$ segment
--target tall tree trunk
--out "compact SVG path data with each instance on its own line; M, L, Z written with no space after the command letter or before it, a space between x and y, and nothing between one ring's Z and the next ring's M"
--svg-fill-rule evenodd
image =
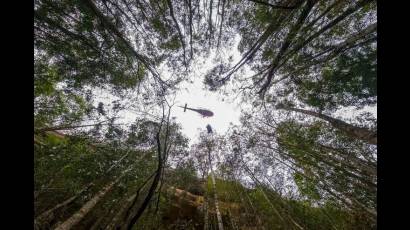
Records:
M154 77L158 79L161 83L162 84L167 85L160 77L156 70L154 68L152 60L136 51L131 44L117 28L110 20L110 19L103 14L98 8L95 4L93 0L84 0L86 1L81 1L86 5L87 5L94 14L99 20L111 33L115 35L120 42L131 52L134 57L146 67L151 72Z
M362 170L366 172L370 175L375 176L377 175L377 169L376 165L372 165L371 162L367 162L353 155L353 153L349 153L342 150L338 149L318 143L318 147L321 149L336 153L340 156L344 158L346 162L341 162L344 166L352 168L348 165L350 165L354 166L354 168Z
M250 206L252 210L254 216L255 216L257 223L256 223L258 228L264 230L265 230L265 227L264 227L259 215L253 204L253 203L250 198L246 191L243 191L242 187L241 189L235 182L234 186L235 184L236 191L242 203L243 204L244 204L246 212L249 214L250 212L248 206ZM246 197L248 202L246 202L243 198L242 192L245 196ZM236 179L235 177L235 181L239 181Z
M209 27L208 31L209 29L209 46L211 46L211 41L213 32L212 31L212 26L213 28L212 21L212 14L213 0L210 0L209 11L209 22L208 22L209 24L208 29Z
M180 41L183 49L183 53L184 57L183 56L184 62L185 67L187 64L186 58L186 54L185 49L186 51L185 45L184 38L181 31L177 20L174 14L173 7L171 0L167 0L168 7L170 11L171 18L172 18L176 26L177 31L179 35Z
M71 229L82 220L108 192L112 190L115 184L119 182L120 180L125 174L123 174L114 181L110 183L97 193L92 199L87 202L75 213L69 218L61 224L54 229L56 230L66 230Z
M256 177L242 159L242 162L246 170L249 174L255 183L261 186L260 190L262 194L268 203L270 205L282 222L286 224L286 222L285 220L273 204L268 197L264 191L264 187L263 189L264 184L258 179ZM287 217L292 223L295 226L299 229L303 230L304 228L297 223L290 215L287 215Z
M377 143L377 132L367 129L368 128L357 127L353 125L347 123L341 120L316 112L313 111L290 107L280 107L286 110L291 111L297 112L316 117L324 120L329 122L333 127L338 129L342 131L348 135L348 136L353 138L362 140L370 144L372 144L376 145Z
M104 229L108 230L117 229L117 224L121 218L122 217L123 217L126 211L130 206L131 205L133 200L136 198L137 194L135 194L131 196L125 201L125 204L121 207L120 208L115 215L111 221Z
M293 41L304 22L307 17L315 4L317 3L317 0L308 0L305 5L299 16L297 21L296 22L291 28L284 41L278 53L273 61L271 65L272 66L268 73L266 82L261 86L261 88L258 93L264 93L270 85L275 72L281 60L285 53L293 42Z
M222 4L221 23L220 21L219 35L217 43L217 49L219 49L221 37L222 35L222 30L224 18L225 10L225 0L221 0L223 1Z
M43 228L43 226L49 223L53 220L54 216L54 213L58 210L71 204L83 193L89 189L93 184L94 183L89 183L88 185L76 194L68 199L58 204L52 208L44 212L35 218L34 223L35 221L35 225L41 229Z
M193 59L193 51L192 42L193 44L192 38L192 34L193 34L192 30L193 24L192 19L193 15L192 8L192 0L189 0L189 25L190 41L190 58Z
M209 149L208 153L208 157L209 167L211 171L211 177L214 194L214 198L216 213L217 214L218 228L219 230L223 230L223 224L221 214L219 208L218 198L216 188L216 183L214 175L213 167L212 166L210 152L211 152Z
M43 128L35 129L35 131L40 132L52 131L67 130L79 128L86 127L101 125L106 121L102 121L104 122L94 123L96 124L79 125L64 125L52 127L47 127Z
M223 224L221 214L220 212L218 198L216 188L216 184L214 176L213 170L211 167L211 177L213 186L214 194L215 206L217 217L218 224L218 228L219 230L223 230Z
M156 136L157 143L158 149L158 167L154 178L150 188L147 195L139 208L136 213L128 222L127 220L126 228L127 230L131 230L134 225L142 215L145 210L150 202L153 195L157 187L162 173L163 165L161 150L160 136L160 132L158 132Z
M236 222L232 214L228 208L228 212L232 227L234 230L238 230L239 229L236 224Z
M287 10L296 9L298 5L290 6L282 5L278 5L270 4L269 2L256 0L247 0L249 1L260 4L271 7L271 8L276 9L285 9Z
M106 216L107 215L103 215L99 217L90 228L89 230L96 230L101 229L100 227L101 223Z
M361 9L363 7L375 0L359 0L355 5L350 7L347 9L337 17L328 23L312 35L307 38L306 39L295 44L292 49L287 52L284 56L281 62L285 62L292 56L308 44L313 40L319 36L335 26L340 22L350 15Z
M268 39L268 38L272 36L282 23L284 21L292 14L288 12L283 13L281 12L275 17L263 33L242 57L229 71L227 75L222 79L226 80L229 79L231 75L244 65L246 62L250 60L253 56L259 49Z
M207 200L204 196L203 213L204 211L204 230L208 230L208 198Z

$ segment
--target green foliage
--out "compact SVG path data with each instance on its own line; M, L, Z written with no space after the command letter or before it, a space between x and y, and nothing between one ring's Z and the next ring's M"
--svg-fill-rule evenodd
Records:
M160 48L165 49L170 51L174 51L179 49L181 46L181 44L177 35L173 35L169 40L164 43L160 44Z
M298 187L301 194L307 196L309 199L314 200L318 200L321 198L319 193L317 189L316 188L317 186L314 180L301 176L303 175L296 173L292 176L294 176L295 183L296 183Z
M270 23L272 18L274 18L274 13L271 11L270 11L268 6L261 5L257 4L256 7L254 17L255 21L261 26L265 26L269 24Z
M159 17L155 17L157 18L153 18L151 21L152 28L156 31L163 37L167 37L168 32L165 26L162 21Z
M315 81L307 79L302 81L299 85L298 92L299 99L311 106L322 109L333 110L341 106L352 106L350 105L360 106L374 103L377 95L376 60L376 50L370 48L366 48L367 52L365 53L357 51L352 52L352 54L343 54L336 59L335 65L323 67L320 80Z
M227 73L229 69L229 65L223 64L219 64L207 72L204 78L203 82L209 91L216 91L220 88L227 83L227 80L221 77L226 73Z
M320 200L328 201L329 189L333 189L342 194L348 194L350 200L353 197L358 203L371 207L375 207L375 199L374 195L375 187L376 171L370 160L359 160L362 159L370 159L371 150L367 149L366 145L360 144L354 140L345 137L340 133L335 131L328 127L325 123L317 122L310 125L302 125L296 122L282 122L278 128L278 142L280 147L284 152L283 157L291 160L295 162L297 167L300 171L293 174L296 185L298 186L299 192L313 202ZM362 209L362 206L358 206L357 209ZM332 193L331 197L335 197ZM336 197L343 199L343 197Z
M47 66L49 65L42 63L38 65L37 64L35 71L34 91L34 95L35 97L42 96L48 96L52 95L55 91L55 88L56 84L59 80L59 76L55 67L51 66Z

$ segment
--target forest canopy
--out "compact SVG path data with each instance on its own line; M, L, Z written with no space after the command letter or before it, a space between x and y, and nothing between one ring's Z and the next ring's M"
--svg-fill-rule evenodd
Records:
M373 0L136 0L35 0L34 8L34 229L41 229L346 229L377 229L377 117L374 111L377 107L377 3ZM241 105L239 124L230 124L227 132L221 132L211 124L192 136L187 135L174 113L182 106L174 100L186 82L199 82L205 91L223 97L227 102ZM196 111L208 111L215 117L225 114L202 109Z

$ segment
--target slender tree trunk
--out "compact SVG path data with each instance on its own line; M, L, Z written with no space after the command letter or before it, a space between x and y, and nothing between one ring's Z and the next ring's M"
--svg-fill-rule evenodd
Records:
M232 227L234 230L237 230L238 228L236 224L236 221L235 221L233 216L229 209L228 208L228 212L230 219Z
M209 27L208 31L209 29L209 46L211 46L211 41L213 32L212 31L212 26L213 28L212 21L212 14L213 0L210 0L209 11L209 22L208 22L209 24L208 29Z
M55 230L66 230L71 229L82 220L108 192L112 190L115 184L119 182L119 180L126 174L123 174L114 181L110 183L97 193L92 199L87 202L75 213L69 218L61 224L57 226Z
M248 206L250 206L255 217L257 222L257 227L263 230L265 230L265 227L264 227L259 215L252 202L246 191L243 191L235 182L236 191L241 201L244 205L247 213L250 214ZM245 196L246 197L249 204L246 204L246 202L243 198L242 192ZM236 179L235 177L235 181L239 181Z
M212 167L211 169L211 177L213 186L214 194L215 206L217 217L218 224L218 228L219 230L223 230L223 224L221 214L220 212L218 198L216 189L216 185L214 175Z
M225 10L225 0L222 0L222 8L221 19L219 31L219 35L217 43L217 49L219 49L221 37L222 35L222 30L224 18Z
M319 36L335 26L340 22L350 15L357 11L374 0L362 0L358 2L354 6L350 7L347 9L337 17L330 22L324 26L318 31L313 34L306 39L300 42L295 44L293 48L286 53L282 59L282 62L285 62L292 56L308 44L313 40ZM284 63L280 64L281 65Z
M204 230L208 230L208 198L207 200L204 196L204 204L203 208L204 216Z
M276 214L283 223L286 223L284 219L277 209L276 208L272 203L265 193L262 188L260 190L263 196L268 203L272 208ZM248 170L248 172L256 183L257 184L261 185L261 183L259 181L250 170L244 163L244 165L247 172Z
M261 88L258 93L264 93L270 85L273 78L281 59L292 43L297 34L314 5L316 4L317 0L308 0L305 6L300 14L298 19L294 25L292 26L283 43L278 53L273 61L271 65L272 66L268 73L266 82L261 86Z
M286 222L282 216L270 200L264 191L263 187L261 187L260 190L266 200L275 212L282 222L286 224ZM261 185L259 186L263 186L263 183L258 180L245 163L243 161L243 164L246 170L250 175L253 179L255 183ZM299 229L303 230L304 228L297 223L291 216L287 215L288 219Z
M92 0L86 0L82 2L87 5L90 9L106 28L117 37L120 42L124 44L126 48L130 51L137 60L144 64L147 68L152 74L155 77L162 83L160 84L166 84L159 76L157 72L155 70L152 65L152 60L148 59L148 57L138 53L133 47L131 44L110 20L110 19L103 14L94 3L94 1Z
M35 225L38 226L42 226L52 221L54 217L54 213L58 210L71 204L83 193L89 189L93 184L94 183L89 183L88 185L76 194L68 199L58 204L52 208L44 212L37 217L35 219Z
M331 56L327 58L324 60L328 60L336 56L341 53L344 49L344 48L349 47L353 45L358 41L366 37L376 31L377 31L377 25L378 24L374 23L369 25L364 29L353 35L345 40L346 41L341 42L333 47L331 47L313 56L312 59L314 59L320 56L333 50L334 50L333 54L329 55Z
M218 196L217 197L216 183L214 175L213 167L212 166L210 152L211 152L209 149L208 153L208 157L209 167L211 171L211 177L214 194L215 206L217 217L218 224L218 228L219 230L223 230L223 224L221 214L219 209Z
M314 25L327 14L334 8L339 4L345 1L343 0L335 0L332 4L327 7L319 16L314 19L303 28L302 28L301 32L307 32L309 28L310 29L311 29L313 25Z
M134 216L128 221L127 220L126 228L127 230L131 230L134 225L142 215L145 210L150 202L152 197L154 195L155 189L157 188L162 172L163 166L161 150L160 136L159 138L160 133L158 132L156 137L157 141L158 151L158 167L153 181L146 197Z
M101 215L103 216L100 216L90 228L89 230L98 230L101 223L106 216L105 215Z
M45 144L37 139L35 135L34 136L34 144L37 144L41 146L45 146Z
M263 33L242 57L240 61L232 67L228 74L224 77L224 81L225 80L229 79L230 76L240 68L249 60L253 57L253 56L259 49L268 39L279 27L286 18L292 14L290 13L286 13L285 11L285 14L277 14L279 15L272 20L272 21Z
M105 228L105 230L109 230L116 229L120 226L117 226L117 224L121 218L122 217L123 217L126 211L130 206L131 205L133 200L136 198L137 194L134 194L127 199L125 203L121 208L120 206L120 210L117 211L117 213L111 221Z
M193 41L192 38L193 30L192 32L193 28L192 30L193 25L192 18L194 13L192 11L192 0L189 0L189 25L190 41L190 56L192 60L193 58L193 49L192 45Z
M249 1L260 4L271 7L271 8L276 9L285 9L287 10L296 9L298 5L291 6L281 5L277 5L271 4L265 1L253 0L247 0Z
M366 161L355 156L351 153L346 152L342 150L334 148L329 146L323 145L319 143L318 146L324 150L325 150L336 153L345 159L346 162L340 162L345 166L349 167L350 164L346 163L348 162L352 164L356 169L360 169L366 172L370 175L375 176L377 175L377 169L375 165L369 165L369 162L366 162ZM334 159L334 157L331 158Z
M66 167L62 167L60 170L53 174L53 176L49 182L45 185L41 186L42 187L38 189L40 190L34 192L34 198L35 200L39 197L38 196L42 194L46 188L48 188L53 184L55 180L59 175L65 168Z
M79 128L86 127L94 126L103 124L105 122L99 122L99 123L84 125L64 125L53 127L47 127L34 130L40 132L52 131L67 130Z
M366 128L358 127L354 126L343 121L317 112L290 107L281 107L286 110L297 112L316 117L324 120L329 122L333 127L338 129L342 131L348 135L348 136L353 138L362 140L370 144L372 144L376 145L377 143L377 132L373 131L370 130Z
M170 12L171 17L173 20L176 26L176 28L178 32L180 40L183 50L184 60L184 64L187 65L186 56L186 54L185 49L186 51L185 45L184 38L181 31L177 20L174 14L173 7L171 0L167 0L167 2Z

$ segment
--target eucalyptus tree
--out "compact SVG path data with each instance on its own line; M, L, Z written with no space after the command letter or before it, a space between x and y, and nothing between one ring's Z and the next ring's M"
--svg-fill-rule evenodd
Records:
M376 147L348 135L344 132L322 121L300 121L289 117L276 122L271 113L266 112L257 115L243 114L242 125L235 128L231 135L234 145L233 150L244 155L244 159L257 178L261 178L261 182L269 185L274 189L276 184L282 190L278 190L280 195L284 190L283 195L292 194L293 189L297 188L299 195L293 198L309 200L317 205L323 205L330 201L336 206L349 211L352 216L365 216L370 225L375 226L376 208L377 176L377 164ZM286 188L283 182L294 185Z
M327 108L332 104L343 105L357 103L355 99L362 99L361 104L374 103L375 98L375 67L376 19L376 6L375 1L336 1L281 1L276 4L262 4L263 1L234 2L228 9L232 11L229 19L230 25L226 29L231 28L237 31L242 36L238 47L243 56L234 66L225 65L218 67L221 71L208 77L206 83L210 89L216 90L229 81L239 84L234 90L244 92L244 97L255 101L254 95L258 94L269 101L279 101L284 98L297 95L302 96L300 92L307 82L312 82L307 90L327 84L319 93L327 96ZM246 74L237 72L245 65L249 65L255 74ZM351 94L349 98L343 98L345 93ZM341 87L330 87L337 84Z

